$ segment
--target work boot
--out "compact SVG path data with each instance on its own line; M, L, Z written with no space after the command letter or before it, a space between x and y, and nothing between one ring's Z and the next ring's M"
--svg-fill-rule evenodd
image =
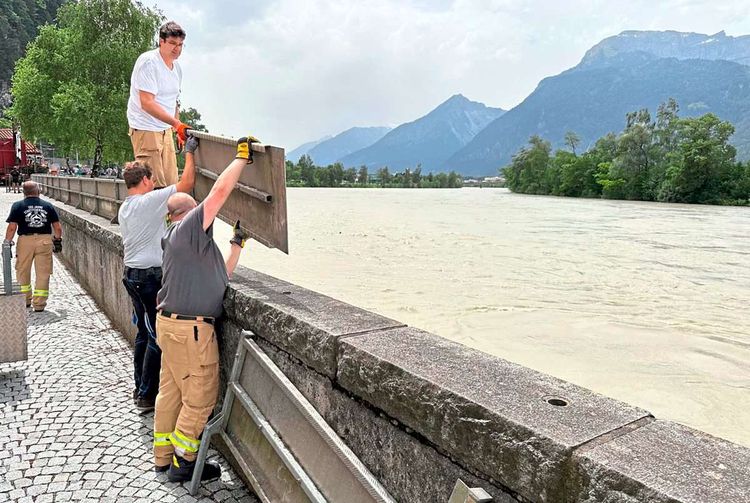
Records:
M191 481L195 466L195 461L188 461L181 457L175 454L173 457L173 462L169 465L168 474L168 480L171 482L182 482ZM206 461L201 475L201 480L204 481L221 477L221 469L218 463L211 461Z
M155 407L155 400L151 400L144 398L137 398L135 405L139 412L143 414L153 411Z
M132 395L132 400L134 405L136 405L138 401L138 389L134 389Z

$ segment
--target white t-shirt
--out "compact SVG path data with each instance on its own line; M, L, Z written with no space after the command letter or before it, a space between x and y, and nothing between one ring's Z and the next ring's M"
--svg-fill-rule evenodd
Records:
M158 48L141 54L136 61L131 77L130 93L127 110L127 116L130 127L137 130L154 131L164 131L172 126L163 122L144 111L141 107L139 91L145 91L155 95L156 102L163 107L170 116L174 115L181 88L182 72L177 60L173 64L173 69L170 70L160 55Z
M144 269L151 267L162 267L162 255L161 240L167 229L166 219L168 198L176 192L176 185L170 186L144 194L128 196L119 209L118 216L124 248L124 265L131 268Z

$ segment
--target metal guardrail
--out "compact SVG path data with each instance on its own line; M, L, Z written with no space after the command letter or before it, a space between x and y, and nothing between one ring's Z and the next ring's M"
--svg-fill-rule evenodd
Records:
M188 488L192 495L197 491L211 436L219 432L263 503L282 501L287 503L311 501L315 503L338 502L381 503L396 503L389 494L290 381L251 338L251 332L243 332L237 351L221 413L208 423L204 432L198 455L193 479Z
M127 190L123 180L56 176L41 174L33 174L32 179L38 183L44 195L80 209L88 211L93 214L107 218L113 223L117 223L117 215L121 204L127 196Z

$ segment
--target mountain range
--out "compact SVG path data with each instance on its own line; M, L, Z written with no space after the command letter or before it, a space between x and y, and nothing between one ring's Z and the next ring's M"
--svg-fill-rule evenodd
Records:
M420 165L425 172L437 170L445 160L466 144L489 123L504 113L502 109L488 107L481 103L471 101L458 93L447 100L426 115L414 121L398 126L372 145L345 156L341 160L346 167L366 165L369 169L387 166L392 170L399 170Z
M348 155L363 148L370 146L379 140L392 129L389 127L353 127L333 137L320 142L312 147L306 152L312 159L315 164L319 166L325 166L336 162Z
M469 100L461 95L455 95L423 117L395 128L373 143L336 159L348 166L389 167L393 171L422 164L423 171L457 171L466 176L493 175L510 162L512 156L527 143L530 136L539 135L561 149L566 131L575 131L582 140L581 146L584 150L608 132L619 132L624 128L626 112L648 107L654 117L658 105L671 97L678 101L681 116L693 116L711 112L734 124L736 131L732 139L742 160L750 157L750 36L733 37L721 32L711 35L670 31L626 31L603 40L587 51L578 65L557 75L543 79L528 97L508 112Z

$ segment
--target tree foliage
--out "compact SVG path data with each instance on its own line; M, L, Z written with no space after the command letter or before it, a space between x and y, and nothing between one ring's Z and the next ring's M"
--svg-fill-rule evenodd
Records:
M7 82L12 74L15 62L21 57L28 43L36 36L38 27L52 21L56 12L65 0L0 0L0 82Z
M400 188L455 188L463 186L463 178L456 172L423 175L419 165L414 168L406 168L403 172L391 173L388 167L379 168L374 176L370 178L367 166L346 168L339 162L323 167L315 166L310 156L305 153L296 164L291 161L286 160L286 177L288 186L304 187L367 187Z
M750 163L736 163L736 150L729 142L734 130L733 125L710 113L697 117L680 118L678 103L671 99L659 106L655 122L647 109L627 113L625 129L618 135L611 133L599 139L591 149L579 156L575 155L575 133L569 132L565 137L571 152L559 150L552 155L550 142L532 135L528 145L515 154L510 165L503 170L509 188L515 192L552 195L692 203L721 204L748 204L750 200Z
M19 123L26 136L52 142L64 151L77 150L93 156L95 169L105 160L122 161L132 156L127 130L126 110L131 70L138 55L151 47L155 32L161 18L158 13L130 0L81 0L63 5L58 12L57 24L42 27L36 39L29 45L26 55L17 62L12 81L13 106L10 113Z

